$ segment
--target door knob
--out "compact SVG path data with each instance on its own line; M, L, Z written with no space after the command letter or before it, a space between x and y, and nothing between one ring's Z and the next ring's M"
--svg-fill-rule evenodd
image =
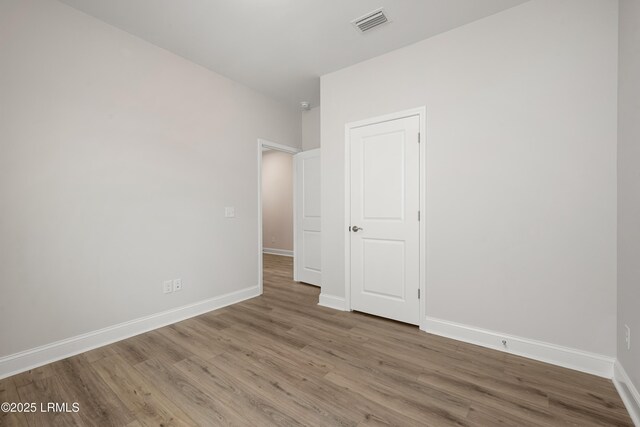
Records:
M363 229L357 226L353 226L352 229L353 232L359 232L357 231L363 230Z

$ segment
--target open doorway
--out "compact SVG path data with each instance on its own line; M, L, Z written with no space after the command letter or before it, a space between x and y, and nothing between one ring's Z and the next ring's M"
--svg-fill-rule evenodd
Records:
M262 148L262 225L263 279L268 286L275 278L293 280L294 234L294 214L293 157L292 153L277 150L267 147Z
M293 258L294 232L293 195L293 154L268 148L264 148L262 152L262 211L263 253L266 254Z
M260 293L263 293L265 280L275 280L279 284L297 282L321 287L321 240L320 225L321 221L320 198L320 149L315 149L302 152L298 149L258 139L258 195L259 223L258 231L259 283Z
M294 186L293 155L300 151L296 148L285 146L265 140L258 140L259 215L259 286L262 294L265 269L269 269L269 277L274 273L289 280L293 280L294 246Z

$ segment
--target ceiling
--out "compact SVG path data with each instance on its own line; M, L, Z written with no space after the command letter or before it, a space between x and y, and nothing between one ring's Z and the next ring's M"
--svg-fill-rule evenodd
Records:
M64 3L265 94L297 107L300 101L309 101L313 107L320 103L319 76L385 53L520 4L525 0L181 0L59 0ZM382 6L391 21L362 35L351 25L350 21Z

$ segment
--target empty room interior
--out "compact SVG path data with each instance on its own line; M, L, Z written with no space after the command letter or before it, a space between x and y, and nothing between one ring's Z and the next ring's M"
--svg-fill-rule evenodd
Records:
M0 426L556 426L640 426L640 0L0 0Z

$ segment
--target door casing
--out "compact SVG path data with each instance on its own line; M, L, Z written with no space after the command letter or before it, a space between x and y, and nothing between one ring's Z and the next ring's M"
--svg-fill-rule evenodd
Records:
M351 149L351 130L357 128L383 122L417 116L419 117L420 141L419 153L420 159L419 177L420 181L419 203L421 215L419 226L419 287L420 291L419 312L419 326L420 330L426 330L426 299L428 297L426 289L426 181L426 106L414 108L345 124L345 157L344 168L345 176L344 201L345 211L343 229L345 248L344 258L345 262L345 307L346 311L352 311L351 300L351 234L349 230L351 219Z

